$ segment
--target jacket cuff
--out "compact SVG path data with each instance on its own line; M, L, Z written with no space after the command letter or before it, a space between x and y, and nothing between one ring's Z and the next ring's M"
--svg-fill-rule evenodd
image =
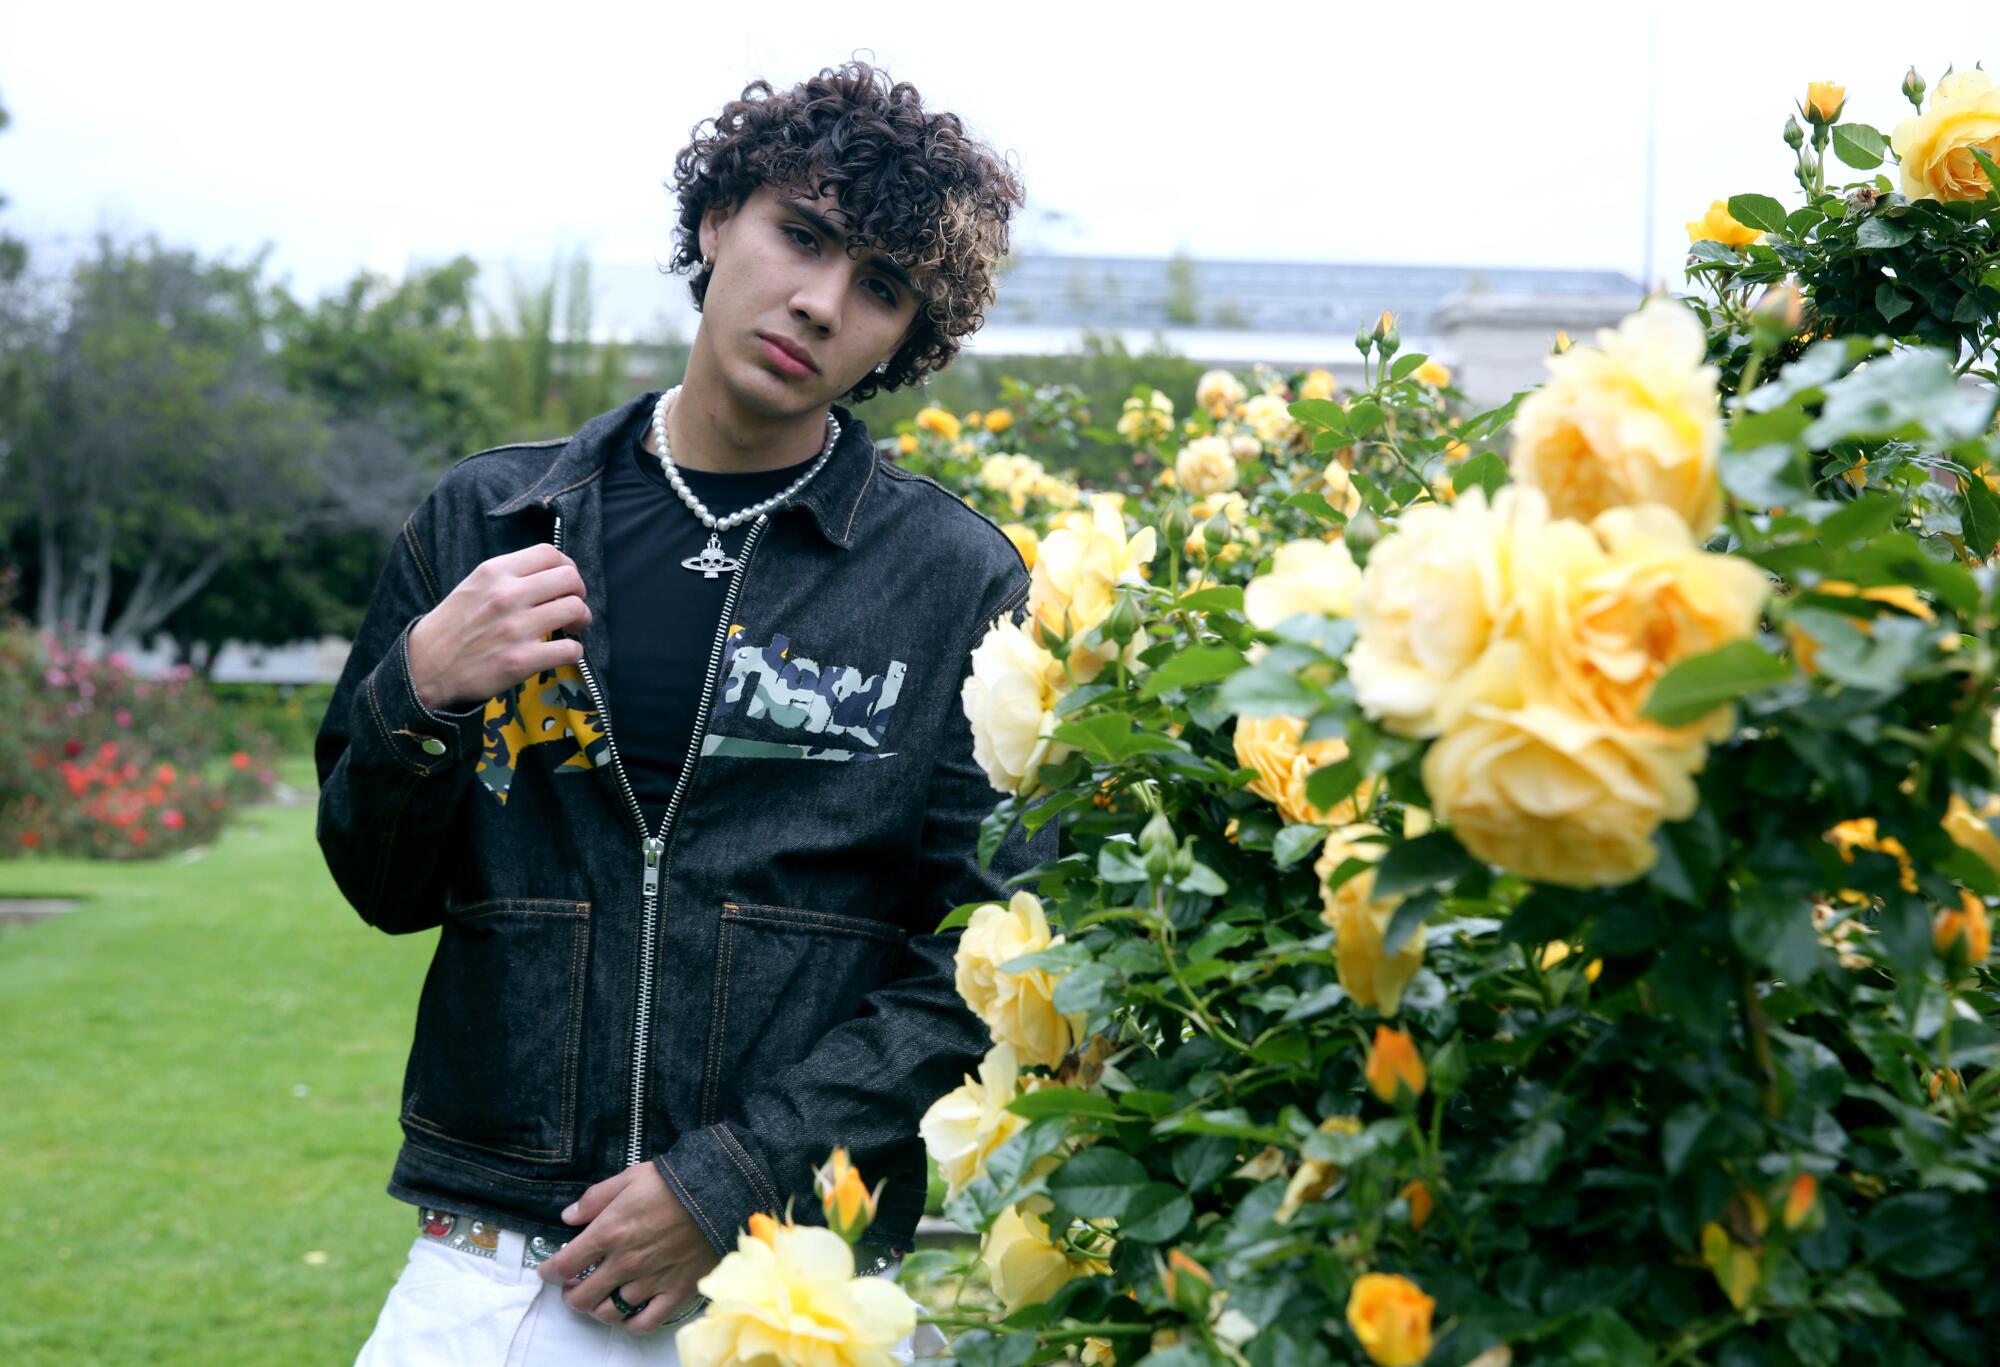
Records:
M760 1210L775 1217L779 1216L777 1192L761 1164L723 1123L684 1133L666 1153L655 1157L654 1165L720 1256L735 1251L738 1232L747 1229L750 1215Z
M407 770L422 776L442 772L482 753L485 703L458 711L434 710L423 705L411 679L408 652L409 634L421 616L411 619L365 683L368 702L383 744Z

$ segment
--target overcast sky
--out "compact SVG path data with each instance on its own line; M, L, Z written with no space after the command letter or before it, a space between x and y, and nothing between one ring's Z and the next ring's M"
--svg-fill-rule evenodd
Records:
M1844 80L1851 114L1888 132L1910 112L1897 87L1911 61L1934 82L1948 64L2000 63L2000 6L1985 3L1749 5L1425 3L1204 5L1187 10L1080 3L918 4L455 4L354 0L333 6L0 2L0 97L15 121L0 137L0 221L38 245L75 244L100 226L238 257L269 241L275 275L315 294L360 268L452 254L545 260L561 245L587 245L601 260L663 259L673 204L661 184L691 128L758 75L784 85L856 53L871 57L1018 161L1030 202L1017 249L1160 256L1182 247L1198 258L1563 266L1645 270L1649 73L1657 126L1653 270L1677 280L1690 220L1714 197L1755 190L1798 202L1780 127L1810 78Z

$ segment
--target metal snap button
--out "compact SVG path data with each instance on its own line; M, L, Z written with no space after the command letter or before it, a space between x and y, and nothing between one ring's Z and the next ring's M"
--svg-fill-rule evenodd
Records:
M435 737L427 737L421 743L422 750L426 753L435 756L444 754L447 748L446 744L441 740Z

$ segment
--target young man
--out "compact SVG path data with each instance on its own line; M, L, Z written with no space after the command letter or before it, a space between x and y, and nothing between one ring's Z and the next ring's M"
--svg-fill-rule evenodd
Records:
M998 798L977 765L959 695L973 644L990 621L1023 610L1029 575L1007 537L953 494L878 457L864 427L843 405L941 369L979 322L1022 190L1012 169L909 87L855 62L780 93L758 81L703 126L676 161L677 253L702 314L683 385L601 414L569 439L481 451L449 470L397 538L318 737L319 839L336 882L364 919L391 934L442 928L420 1002L400 1113L405 1137L388 1191L419 1208L419 1233L362 1361L569 1361L591 1351L672 1355L671 1334L632 1339L700 1312L695 1283L729 1251L753 1211L818 1222L811 1170L842 1144L867 1179L888 1181L859 1268L892 1275L926 1196L919 1116L978 1062L989 1040L954 991L955 934L934 931L954 905L1002 898L1005 879L1052 855L1053 825L1029 842L1018 825L981 871L977 827Z

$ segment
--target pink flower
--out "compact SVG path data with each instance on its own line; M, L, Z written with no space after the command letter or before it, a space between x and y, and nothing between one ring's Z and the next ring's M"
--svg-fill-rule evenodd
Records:
M132 720L132 714L128 708L120 707L114 713L117 724L121 727L130 727Z
M161 815L162 824L171 829L176 830L182 829L185 824L185 816L177 809L165 809Z
M50 668L45 673L45 681L50 687L66 687L70 681L68 675L62 670L58 668Z
M106 662L111 668L123 670L129 667L128 657L121 651L113 652L107 657Z

